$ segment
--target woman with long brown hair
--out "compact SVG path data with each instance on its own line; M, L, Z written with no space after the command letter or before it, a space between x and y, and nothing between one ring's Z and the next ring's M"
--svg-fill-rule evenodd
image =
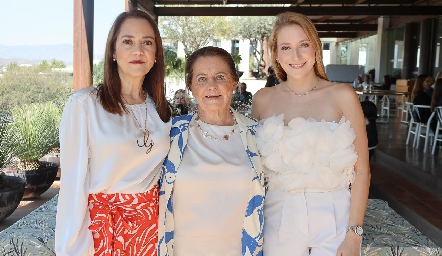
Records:
M141 11L134 10L122 13L117 17L109 33L106 47L103 83L95 87L81 89L71 96L64 110L60 128L61 164L62 171L55 232L55 250L58 255L156 255L159 187L158 189L159 168L169 149L169 137L171 110L164 94L164 78L165 70L161 37L156 24L147 14Z
M322 45L313 23L305 15L288 12L277 16L270 42L273 64L280 83L273 87L263 88L254 95L252 110L252 116L259 120L257 131L257 143L269 182L269 190L266 196L264 211L264 255L359 255L362 236L362 226L367 202L370 179L369 158L364 116L357 96L353 88L345 84L339 84L328 81L322 61Z

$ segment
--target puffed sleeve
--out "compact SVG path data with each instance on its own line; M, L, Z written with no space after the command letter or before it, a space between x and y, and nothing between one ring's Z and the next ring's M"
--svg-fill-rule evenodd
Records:
M83 97L77 97L75 93L68 101L63 112L60 128L60 152L61 176L60 189L57 209L55 235L55 251L57 255L93 255L94 251L93 240L91 232L87 229L90 224L90 218L88 208L89 175L88 166L88 151L89 153L88 133L89 127L86 108Z

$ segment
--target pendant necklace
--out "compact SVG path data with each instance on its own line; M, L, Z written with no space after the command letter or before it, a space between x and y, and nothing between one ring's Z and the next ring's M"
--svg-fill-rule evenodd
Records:
M203 130L200 124L200 120L202 122L198 114L195 120L202 136L209 139L218 140L228 140L234 133L235 126L237 123L235 118L233 115L233 127L230 133L225 135L221 137L216 137L211 135L206 131Z
M130 112L134 118L136 123L143 134L143 143L140 143L138 139L136 141L138 147L145 147L146 149L146 154L150 153L152 148L154 145L154 141L151 139L149 143L150 132L147 128L147 123L148 113L147 115L148 110L147 99L147 95L144 102L145 104L145 117L144 130L137 118L132 109L129 107ZM123 99L127 105L129 105L128 101L122 96Z
M311 92L316 89L318 84L319 84L320 79L318 78L317 82L313 88L306 92L299 94L294 92L287 84L288 83L285 83L286 87L291 91L291 93L297 96L303 96L307 95Z

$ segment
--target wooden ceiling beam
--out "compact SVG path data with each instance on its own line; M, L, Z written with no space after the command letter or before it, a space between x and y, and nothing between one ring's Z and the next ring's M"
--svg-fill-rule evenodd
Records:
M413 5L416 1L409 0L404 3L404 0L341 0L285 0L227 0L228 4L252 4L256 5L263 4L279 4L306 5L315 4L313 5L324 4L333 4L337 5L350 4L386 4L409 5ZM155 0L156 4L161 5L175 5L179 4L184 5L207 5L222 4L225 0Z
M377 31L377 27L378 28L377 24L315 24L317 31Z
M442 6L368 6L360 7L356 6L330 7L301 7L297 6L295 7L155 7L154 13L160 16L245 16L246 13L249 16L274 16L280 13L289 11L302 13L303 15L318 16L326 15L333 16L356 16L361 15L365 16L370 15L376 16L387 15L385 16L404 15L440 15L442 12Z
M325 22L331 18L333 17L331 16L324 16L320 18L319 21L320 22Z
M310 18L313 23L326 24L358 24L362 22L362 19L331 19L334 17L330 16L330 19L325 19L325 20L321 18L320 19L316 19Z
M318 32L318 36L321 38L354 38L358 36L358 33L356 32Z

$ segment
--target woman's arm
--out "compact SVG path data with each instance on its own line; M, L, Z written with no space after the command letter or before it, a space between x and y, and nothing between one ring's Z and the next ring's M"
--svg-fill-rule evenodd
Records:
M89 152L88 145L87 113L82 101L73 95L69 100L64 109L60 126L60 138L61 168L62 172L60 189L57 208L55 235L55 251L57 255L93 255L94 251L92 234L88 229L90 222L90 218L88 210L88 194L89 186L88 163Z
M355 172L355 178L351 186L351 198L350 209L349 226L353 226L355 225L362 226L367 204L370 182L369 158L368 149L368 144L366 131L365 120L359 100L356 94L352 88L347 86L339 86L339 89L335 91L335 99L338 104L343 116L350 121L351 125L355 132L355 138L354 142L355 148L358 158L354 166ZM345 239L338 249L337 255L360 255L360 248L362 237L349 230L346 235Z

